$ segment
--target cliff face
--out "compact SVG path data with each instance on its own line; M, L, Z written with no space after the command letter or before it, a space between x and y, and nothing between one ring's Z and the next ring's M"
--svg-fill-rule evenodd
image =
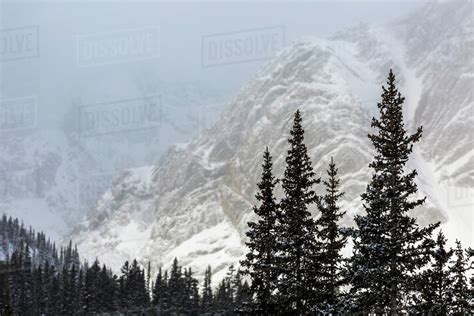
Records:
M230 263L234 263L244 254L243 241L247 223L252 217L251 208L255 201L254 195L260 175L261 156L265 147L269 147L275 162L275 175L282 176L292 116L297 108L302 111L307 145L316 171L323 177L331 156L335 157L342 179L342 188L346 193L342 206L348 211L343 223L351 225L353 215L362 210L360 197L370 177L369 163L372 155L372 148L366 135L370 132L370 122L389 69L393 68L399 82L400 90L406 98L405 119L409 128L424 125L424 136L415 151L408 167L419 169L419 194L428 196L426 205L415 211L421 224L439 220L448 224L465 223L466 207L473 205L452 198L459 188L465 188L472 193L473 181L472 145L473 117L472 26L470 15L473 6L468 2L434 4L413 15L384 27L362 25L338 33L328 39L303 39L287 48L258 72L242 89L215 125L190 142L173 148L157 165L128 171L118 177L99 203L96 212L77 227L73 236L79 244L81 254L99 255L102 260L117 267L127 258L151 259L167 265L177 255L183 265L191 265L199 271L210 263L218 273ZM457 233L462 236L464 228L468 233L472 227L462 226Z

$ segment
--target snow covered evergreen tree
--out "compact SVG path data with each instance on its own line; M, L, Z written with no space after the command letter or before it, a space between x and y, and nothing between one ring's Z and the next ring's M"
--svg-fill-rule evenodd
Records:
M277 285L279 304L279 311L286 311L297 315L308 313L311 308L311 302L316 294L316 274L318 267L315 267L317 250L315 235L315 224L308 207L317 201L317 197L313 189L314 184L321 182L315 176L304 140L304 130L302 126L302 118L299 110L297 110L294 117L293 127L288 141L290 146L286 159L286 167L282 181L284 196L281 201L277 227L278 243L277 261L279 268L279 280Z
M28 315L32 313L32 308L33 296L32 289L33 291L32 265L28 244L25 244L20 241L20 247L18 250L14 251L11 257L9 276L10 282L11 303L14 311L21 315Z
M460 241L456 240L456 247L454 253L455 258L452 262L451 271L453 279L452 296L451 313L455 315L466 315L470 313L469 298L469 290L466 273L469 269L469 263L468 258L466 258L464 254L464 250L461 245Z
M85 279L83 299L83 303L84 312L87 314L99 313L101 311L101 307L100 296L99 297L100 290L99 275L101 270L100 265L98 260L96 259L90 268L87 269L85 273ZM128 261L126 264L128 265Z
M208 266L205 271L204 281L202 290L202 294L201 311L204 312L212 312L213 310L213 302L214 300L212 288L212 271L210 266Z
M448 314L450 305L452 300L452 292L453 280L450 274L449 263L453 254L453 249L445 249L446 243L446 239L441 230L436 238L436 247L431 254L431 267L421 273L417 279L417 288L420 293L420 297L415 300L416 311L427 314L440 315L444 315Z
M277 241L276 230L276 225L278 213L278 207L274 195L274 188L278 181L272 174L273 162L267 147L263 156L262 173L261 180L257 185L259 190L256 196L256 200L261 204L252 208L257 217L256 221L248 223L249 230L246 233L248 240L246 244L249 250L241 264L244 269L243 272L251 277L251 289L255 302L254 310L263 313L274 313L276 309L273 294L276 288L278 275L278 268L276 262Z
M152 305L157 306L160 310L162 307L163 298L165 297L167 289L167 285L164 280L161 267L159 267L158 273L155 280L153 289L152 294Z
M328 179L323 181L327 193L317 203L320 216L316 221L316 234L318 239L320 251L317 258L319 267L318 272L318 277L319 283L318 290L318 294L315 298L315 302L318 311L331 314L336 314L342 311L340 289L344 283L343 268L344 259L341 252L347 241L347 236L344 235L343 229L339 227L338 221L344 216L345 212L341 211L338 204L339 200L344 193L339 191L340 180L337 175L338 171L332 157L327 171Z
M199 311L199 302L200 300L198 288L198 282L193 276L193 272L191 268L185 268L184 271L184 281L183 279L184 285L184 309L188 314L192 315L196 315Z
M179 266L177 257L175 258L172 265L168 282L168 289L170 297L170 304L171 312L178 313L183 312L182 308L184 304L185 299L184 292L184 284L182 276L182 268Z
M9 269L8 265L0 261L0 315L13 315L13 311L10 298L10 288L8 275L9 271Z
M422 134L421 126L413 135L408 135L404 126L402 108L404 99L396 88L394 73L390 70L387 83L387 88L383 87L382 101L378 105L381 117L372 119L372 127L376 129L376 133L368 135L376 151L374 159L369 165L373 170L372 179L362 197L366 214L355 216L356 227L353 231L354 246L351 261L351 293L359 310L395 314L402 308L402 295L408 291L413 281L413 275L428 262L428 251L431 246L430 235L437 225L433 225L423 228L419 227L414 217L410 216L409 212L424 203L425 199L417 199L414 195L418 192L414 180L417 174L416 169L405 174L405 167L414 144L419 140Z
M467 256L469 261L469 265L468 269L471 273L471 275L469 279L469 301L470 309L471 313L474 313L474 273L472 273L472 270L474 270L474 249L470 247L466 250L466 254Z

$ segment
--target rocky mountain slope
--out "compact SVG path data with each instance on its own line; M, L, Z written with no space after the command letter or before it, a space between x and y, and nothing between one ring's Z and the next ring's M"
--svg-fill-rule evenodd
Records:
M472 244L472 217L468 211L472 206L473 170L472 156L473 98L472 43L473 39L472 2L430 3L423 10L403 19L381 27L362 25L342 31L327 39L306 38L292 44L264 67L245 85L215 125L190 142L173 148L157 165L128 171L117 177L92 214L77 227L73 234L82 254L92 256L99 254L101 259L117 268L125 259L135 257L167 266L175 255L184 264L200 270L210 263L219 275L228 264L236 262L244 253L243 241L247 221L252 218L251 208L260 171L261 156L266 145L274 156L276 176L282 176L289 132L294 111L299 108L303 114L307 145L316 171L322 176L331 156L335 157L342 176L342 188L346 193L343 206L348 212L343 224L350 225L352 216L361 210L360 197L371 174L367 166L370 161L372 148L366 136L369 131L371 118L376 112L376 104L389 69L393 68L398 77L401 91L406 97L406 119L410 128L423 124L425 132L409 166L419 169L419 193L428 196L428 203L415 213L421 223L441 220L454 235L451 223L463 223L456 233ZM464 189L469 197L456 197Z
M113 178L128 168L154 162L171 144L188 139L216 120L216 115L205 114L219 111L222 98L220 94L194 83L179 85L143 79L134 91L122 91L123 95L153 96L159 107L155 122L143 130L140 121L135 126L121 125L105 130L113 132L98 136L95 130L85 130L79 111L96 99L85 93L84 100L75 100L61 121L61 128L52 126L42 126L38 116L43 112L27 113L11 113L6 110L8 105L2 104L2 122L0 129L0 213L20 218L28 225L47 232L53 239L58 241L69 233L72 227L93 209L97 202L111 185ZM20 124L27 114L34 114L36 123L24 128ZM121 107L126 110L128 105L131 111L139 107L145 98L138 98L135 102ZM97 113L104 109L100 104L92 106ZM10 127L6 124L9 120L13 122Z

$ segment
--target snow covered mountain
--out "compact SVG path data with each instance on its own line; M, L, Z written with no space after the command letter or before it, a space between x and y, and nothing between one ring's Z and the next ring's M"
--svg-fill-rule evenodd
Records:
M61 129L52 127L36 126L27 129L14 128L6 129L4 123L0 128L0 213L19 218L36 229L46 231L53 240L61 240L90 210L94 211L94 207L110 185L119 170L154 162L171 144L187 139L215 121L215 116L204 114L208 112L219 112L222 96L215 92L194 83L179 86L173 83L161 83L149 79L141 83L133 95L156 96L160 103L156 123L149 128L129 131L135 126L120 125L104 135L96 135L96 130L84 130L78 112L85 107L93 107L98 112L104 109L101 103L92 106L81 103L92 103L92 93L85 93L82 102L76 100L64 117ZM134 103L127 104L121 108L139 107L145 98L138 98ZM132 93L125 90L124 95Z
M393 68L406 101L405 117L410 127L424 125L424 135L410 162L410 167L416 167L420 174L418 183L421 194L429 196L427 204L415 212L421 224L440 220L447 225L448 236L472 244L472 190L474 186L472 152L473 117L472 2L431 3L408 18L380 27L362 25L342 31L327 39L306 38L292 44L266 65L242 89L215 125L190 142L176 147L166 154L157 165L127 171L117 177L92 214L77 227L73 235L81 254L92 257L98 254L103 261L117 268L124 260L135 257L167 266L176 255L182 264L192 266L199 273L209 263L219 276L230 263L235 263L244 253L243 241L247 223L252 218L251 207L255 202L254 196L261 169L261 157L265 146L269 147L275 162L275 175L282 176L292 116L298 107L302 112L307 144L316 172L322 176L332 155L342 175L342 188L346 193L343 206L348 211L344 223L350 225L352 216L362 210L360 197L370 177L369 167L372 149L367 136L372 115L376 114L376 104L389 69Z
M82 171L86 169L94 172L94 159L79 146L61 134L50 131L37 131L31 132L2 134L0 145L2 172L0 178L1 212L24 220L26 225L31 225L38 229L45 230L55 241L68 232L66 228L72 225L85 215L80 208L76 183Z

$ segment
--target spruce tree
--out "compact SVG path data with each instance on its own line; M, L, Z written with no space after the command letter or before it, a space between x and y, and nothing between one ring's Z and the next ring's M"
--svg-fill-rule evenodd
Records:
M319 311L324 313L335 314L341 311L341 302L340 287L344 284L343 269L344 260L341 252L347 242L347 238L344 234L344 230L338 226L338 221L346 214L339 209L338 201L345 194L339 191L340 180L337 175L338 171L332 157L327 171L328 179L322 182L325 186L326 194L317 202L320 216L316 221L316 232L319 244L320 251L318 255L319 268L318 273L319 284L318 289L318 294L316 298L316 304Z
M84 309L83 303L84 293L84 267L80 267L77 279L77 288L76 292L77 294L75 299L75 303L76 309L78 313L82 313Z
M469 269L469 264L468 259L464 255L464 250L461 245L460 241L456 240L456 247L454 251L454 260L452 261L451 272L453 279L452 296L451 313L455 315L464 315L469 314L470 310L469 301L469 291L467 279L467 272Z
M469 259L469 266L468 271L471 271L471 275L469 279L469 295L470 311L472 315L474 312L474 273L472 273L472 270L474 270L474 249L470 247L466 250L466 254Z
M61 297L61 289L59 275L55 273L54 266L52 269L50 287L48 297L49 297L48 304L48 315L61 315L61 303L60 305Z
M240 308L243 302L244 295L242 287L243 286L242 281L242 272L238 268L234 275L231 282L232 284L232 289L234 305L233 307L234 311Z
M119 278L119 305L121 310L126 310L130 308L131 306L131 295L129 292L127 285L128 285L127 280L130 270L130 265L128 261L126 261L121 268L121 274Z
M177 258L174 258L170 273L168 284L168 289L170 296L171 311L178 314L182 311L182 307L185 299L184 295L184 284L183 280L182 269L178 262Z
M191 268L186 268L188 269L184 269L184 302L183 306L184 308L184 312L190 315L194 315L198 314L199 310L199 301L198 282L193 276L193 272Z
M67 265L64 265L60 275L61 287L61 314L66 315L73 310L73 304L75 295L74 290L75 284L73 284L68 270Z
M447 315L449 311L449 307L452 300L452 290L453 280L450 274L449 263L453 254L453 249L445 249L446 243L446 239L441 230L436 238L436 247L431 254L431 267L420 274L418 279L417 286L420 293L420 298L416 300L416 311L426 314L441 315Z
M280 210L278 217L277 233L278 237L278 252L277 257L279 269L279 280L277 285L280 305L278 309L295 314L305 314L311 309L310 303L314 298L316 287L316 255L318 250L314 234L315 230L315 224L308 207L317 201L317 197L313 189L313 185L320 182L315 176L304 140L304 130L302 126L302 118L299 110L297 110L294 117L293 126L288 140L290 147L286 159L286 166L282 183L284 195L280 203Z
M227 281L227 278L223 278L219 284L216 290L216 293L214 299L214 309L217 314L222 315L226 315L228 312L230 308L229 289L229 285Z
M7 316L13 315L13 311L10 299L10 284L8 275L9 273L9 269L8 265L0 261L0 315L9 315Z
M9 280L10 280L11 301L13 311L22 315L29 314L32 312L33 295L32 294L33 285L31 259L29 252L29 248L28 244L24 244L23 241L19 241L19 249L14 251L11 257L10 267L11 273Z
M405 174L405 167L414 144L419 140L422 134L422 127L410 136L404 128L402 108L404 99L396 88L394 73L390 70L387 83L387 88L383 87L382 99L378 106L380 117L372 119L372 127L376 129L376 133L368 135L376 151L374 159L369 165L373 170L372 179L362 197L365 214L355 216L356 227L353 231L354 248L351 263L351 280L353 297L361 310L397 314L402 306L402 297L412 284L414 275L418 269L424 266L428 260L428 249L432 244L429 237L437 225L420 228L414 217L410 216L409 212L425 202L425 198L419 199L412 197L418 192L414 180L417 174L416 169Z
M235 279L236 272L235 274L235 268L233 264L232 263L229 267L225 279L224 277L226 287L227 295L227 304L226 309L229 311L233 311L235 307L234 304L235 294L237 290L236 284L234 279Z
M152 294L152 305L159 307L161 307L162 300L163 294L165 290L166 284L164 284L164 281L162 273L162 269L160 266L155 280L153 289Z
M278 212L277 203L274 196L274 188L278 181L272 174L273 165L271 157L267 146L263 156L262 173L261 180L257 185L259 190L256 196L256 200L261 204L253 207L253 211L258 217L255 222L248 222L249 229L246 233L248 240L246 244L249 250L241 264L244 269L243 272L251 277L251 291L255 299L255 305L254 310L264 313L275 313L275 307L273 293L277 285L278 269L276 264L277 238L275 230Z
M111 282L111 278L108 271L104 263L99 274L98 287L98 300L100 303L100 312L106 312L111 311L113 307L114 297L114 290L110 283Z
M191 283L191 305L190 314L193 315L197 315L199 314L200 304L200 297L199 293L198 280L194 278L192 278Z
M38 267L34 269L33 274L33 303L34 311L40 314L44 314L45 312L45 293L43 290L45 281L43 278L43 270L40 264Z
M134 259L130 268L127 276L125 280L125 288L129 295L129 307L136 309L144 308L148 306L149 302L149 297L148 292L146 286L146 282L145 271L141 268L136 259Z
M208 266L205 271L204 281L202 291L202 299L201 308L202 312L206 313L211 313L213 310L213 300L214 302L212 287L212 271L210 266Z
M100 265L98 259L96 259L90 268L86 269L85 275L84 286L83 304L84 312L87 314L99 313L101 311L100 296L100 286L99 281L100 277L99 275L101 270Z

